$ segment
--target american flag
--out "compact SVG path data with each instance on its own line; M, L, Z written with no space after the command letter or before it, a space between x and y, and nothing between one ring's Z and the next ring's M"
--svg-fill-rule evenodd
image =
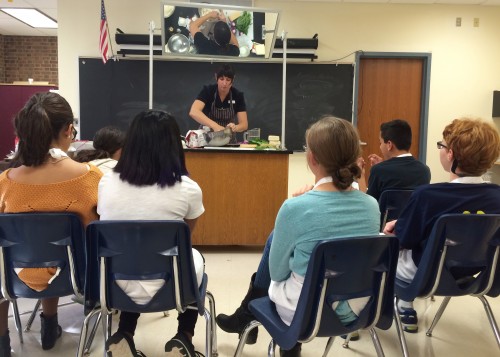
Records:
M100 33L99 48L103 62L104 63L106 63L108 58L107 56L108 50L108 38L107 19L105 9L104 0L101 0L101 14L100 29Z

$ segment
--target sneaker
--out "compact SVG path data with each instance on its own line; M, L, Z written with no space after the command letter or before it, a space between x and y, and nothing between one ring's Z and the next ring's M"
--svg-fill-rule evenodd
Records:
M405 308L401 309L398 308L399 316L400 314L400 319L402 324L403 330L409 333L414 333L418 332L418 319L417 314L415 310L410 308L408 309Z
M184 333L178 332L174 337L165 344L165 348L166 356L169 357L204 357L204 355L194 349L194 345L192 343Z
M355 341L359 340L360 336L358 331L354 331L349 335L351 335L350 338L349 342L350 341ZM346 339L348 335L341 335L341 338Z
M142 352L135 349L135 345L133 339L129 336L120 332L115 332L106 342L105 346L108 357L146 357Z

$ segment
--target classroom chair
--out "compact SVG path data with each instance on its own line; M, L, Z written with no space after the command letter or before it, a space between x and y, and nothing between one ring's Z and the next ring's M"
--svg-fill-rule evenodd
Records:
M378 201L381 214L381 222L380 231L382 232L387 222L398 219L401 213L405 207L410 197L414 190L394 189L382 191Z
M89 313L84 322L77 356L82 356L84 352L83 342L86 338L88 322L94 315L101 314L105 340L111 335L111 311L118 310L141 313L162 312L175 309L180 312L193 307L188 305L196 304L195 309L206 319L206 356L217 356L217 349L215 315L215 304L212 294L206 290L208 278L204 273L202 285L198 287L193 261L189 227L183 221L94 221L87 228L86 246L87 250L87 267L85 291L85 301L86 309ZM141 305L134 302L114 281L119 280L137 280L164 279L165 283L147 304ZM208 298L210 311L205 308L205 298Z
M274 303L267 297L251 301L249 307L256 319L245 328L238 345L235 356L241 356L249 331L262 324L273 338L268 349L268 355L273 357L276 343L285 351L293 348L297 342L306 343L317 337L330 337L323 356L326 356L333 343L335 336L346 335L361 329L368 329L378 356L384 356L383 350L374 328L388 329L392 324L393 283L395 275L399 245L396 236L372 236L334 239L320 242L313 250L294 317L290 326L286 325L277 313ZM341 323L332 306L334 302L360 297L369 297L369 301L360 314L357 320L346 326Z
M482 301L497 342L500 348L500 334L493 314L485 296L491 293L496 297L500 292L500 280L497 275L500 241L500 214L447 214L440 216L434 225L429 237L415 276L411 283L407 283L398 279L395 280L395 293L396 297L405 301L413 301L416 297L424 298L432 296L441 296L445 297L426 335L431 336L434 328L441 317L451 297L468 295L477 297ZM394 308L394 316L402 350L405 357L409 354L397 307L397 299L395 299Z
M70 213L18 213L16 214L0 214L0 277L3 296L13 304L15 321L21 343L23 342L22 331L16 299L23 298L38 299L34 312L35 315L41 299L45 298L60 297L76 294L82 298L85 266L84 239L84 229L77 215ZM54 266L60 269L59 275L42 291L37 291L27 286L18 276L14 269L21 268L47 267ZM27 326L32 325L33 313Z

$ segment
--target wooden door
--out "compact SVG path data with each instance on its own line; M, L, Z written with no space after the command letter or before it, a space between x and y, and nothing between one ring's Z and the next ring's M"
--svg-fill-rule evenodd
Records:
M412 140L411 153L415 158L419 158L420 126L424 62L423 58L360 58L359 65L357 118L357 127L362 141L368 143L363 148L363 157L368 164L368 155L374 153L381 157L379 137L381 123L396 119L404 119L409 123L412 129ZM370 165L366 166L366 177L368 181Z

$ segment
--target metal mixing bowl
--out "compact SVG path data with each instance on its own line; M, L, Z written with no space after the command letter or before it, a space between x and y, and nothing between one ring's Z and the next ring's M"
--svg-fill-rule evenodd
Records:
M186 53L190 50L190 46L189 39L184 35L179 33L171 36L168 41L167 45L170 52L175 53Z

